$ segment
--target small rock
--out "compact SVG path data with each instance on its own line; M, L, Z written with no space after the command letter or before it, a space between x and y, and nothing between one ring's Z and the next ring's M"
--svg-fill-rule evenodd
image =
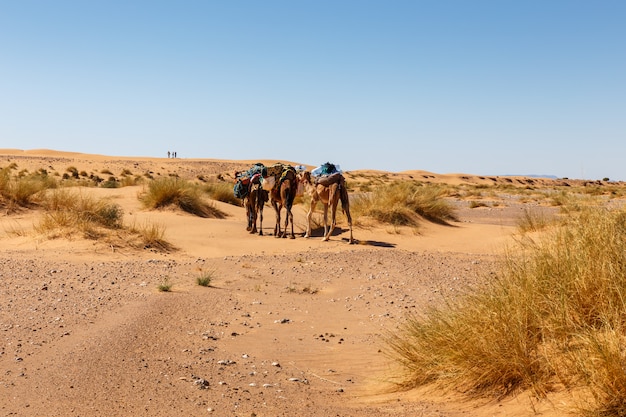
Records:
M194 383L200 389L208 389L209 387L209 382L202 378L197 378L196 376Z

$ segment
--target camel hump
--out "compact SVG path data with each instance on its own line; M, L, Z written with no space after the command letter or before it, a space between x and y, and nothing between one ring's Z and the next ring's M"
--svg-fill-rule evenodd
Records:
M316 184L320 184L324 186L328 186L333 184L342 182L343 180L343 176L340 172L335 172L335 173L328 175L324 175L317 178L316 183Z
M281 163L277 163L271 166L267 167L266 168L266 172L264 176L273 176L275 177L281 175L284 169L284 165Z

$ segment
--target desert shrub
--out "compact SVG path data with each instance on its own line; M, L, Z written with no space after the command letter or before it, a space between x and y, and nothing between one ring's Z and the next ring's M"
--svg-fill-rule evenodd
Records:
M172 288L172 284L168 276L164 277L160 284L157 287L158 291L163 292L170 292Z
M103 179L97 175L93 174L90 174L89 179L91 180L92 184L97 186L98 185L104 181L104 179Z
M210 286L214 276L214 272L212 271L202 271L196 278L196 283L200 286L208 287Z
M398 332L391 334L387 340L390 354L402 367L403 373L398 386L412 387L433 382L438 384L459 387L470 394L501 395L521 389L530 389L539 396L545 395L555 383L561 383L568 387L582 387L594 401L586 410L594 415L623 415L626 399L626 297L626 211L587 207L576 214L562 219L558 225L546 231L542 237L517 242L515 247L507 252L497 274L481 288L468 289L464 296L446 300L442 307L434 308L423 315L409 317Z
M202 188L212 199L223 202L233 205L237 206L241 206L242 203L240 199L234 196L233 188L233 184L231 183L221 181L219 182L213 182L205 184Z
M121 187L133 186L138 184L141 179L141 177L125 176L123 175L118 181L118 185Z
M86 238L98 238L101 234L98 229L118 229L122 228L123 211L119 205L103 200L99 200L68 188L54 190L46 195L42 202L45 212L35 229L42 233L48 233L61 230L66 235L70 235L77 231L81 231Z
M540 231L546 228L549 223L549 221L546 216L542 211L538 210L534 210L524 206L522 215L518 221L518 230L523 233Z
M34 203L38 202L41 197L42 192L46 190L57 186L56 181L47 175L40 172L23 176L12 176L11 167L0 169L0 202L4 202L7 206L15 206L26 207Z
M351 210L356 218L363 216L369 216L381 222L399 226L417 226L422 218L438 223L447 223L447 221L456 219L453 208L444 198L449 191L444 187L433 185L417 185L411 182L397 182L385 185L378 186L370 193L358 194L351 199Z
M79 178L79 173L77 168L73 166L71 166L66 169L66 170L69 175L67 176L71 175L72 178Z
M139 236L142 247L146 249L154 249L159 251L168 252L175 248L165 239L165 227L159 224L146 222L145 224L139 225L133 224L129 226L129 230L133 233Z
M186 212L202 217L209 218L223 218L227 215L209 202L203 200L201 196L201 191L197 186L185 180L175 177L164 177L152 181L147 185L147 190L139 195L139 199L145 207L154 209L163 208L169 206L174 206L179 208Z
M120 183L115 176L111 176L105 181L101 182L100 186L103 188L118 188L120 187Z
M469 208L487 207L487 204L481 201L477 201L473 200L469 202Z

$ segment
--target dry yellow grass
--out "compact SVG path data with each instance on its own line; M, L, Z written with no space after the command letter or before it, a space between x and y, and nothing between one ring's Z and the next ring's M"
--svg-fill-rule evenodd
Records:
M626 212L598 207L586 207L576 214L561 219L559 224L547 230L543 236L519 241L519 245L508 252L498 274L483 287L471 289L461 298L450 299L441 307L429 311L422 316L408 318L402 330L388 337L389 352L402 366L405 372L399 383L404 388L433 383L462 390L472 395L503 395L523 389L529 389L539 396L545 396L557 383L571 388L582 385L594 402L579 405L588 413L595 415L622 415L626 402L626 322Z
M196 185L186 180L175 177L167 177L153 180L148 184L146 190L139 195L139 199L145 207L154 209L163 208L169 206L174 206L179 208L186 212L202 217L209 218L222 218L226 215L211 203L202 199L200 188Z

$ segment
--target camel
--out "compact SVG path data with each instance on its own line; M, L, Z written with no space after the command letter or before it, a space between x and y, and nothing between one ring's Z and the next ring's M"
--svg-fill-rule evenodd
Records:
M269 199L268 192L262 188L258 178L252 178L250 185L248 194L244 197L243 202L246 209L246 213L248 222L247 230L252 234L258 233L261 237L263 234L262 224L263 220L263 209L265 204ZM259 221L259 227L257 231L257 218Z
M346 214L350 232L349 243L354 244L352 225L352 221L349 206L349 199L344 177L339 173L332 174L315 183L312 180L311 172L305 170L300 176L300 181L304 183L307 193L311 198L310 208L307 214L307 229L304 237L307 238L311 236L311 219L318 201L322 202L324 209L324 234L323 241L328 241L333 232L336 225L336 211L339 200L341 200L342 206L342 211ZM330 207L332 213L330 228L328 225L328 211Z
M296 194L298 182L295 169L287 165L283 165L279 174L274 174L277 178L274 186L269 193L270 197L270 201L276 212L276 223L274 231L275 237L287 237L288 232L287 229L290 222L291 224L291 233L289 237L295 239L293 220L292 207ZM281 211L284 206L286 210L284 230L281 230ZM268 167L268 175L272 170Z
M261 184L261 179L265 168L262 163L258 163L245 172L235 172L235 176L236 180L234 188L234 193L235 197L241 198L243 205L246 209L246 216L248 221L247 230L252 234L259 233L259 235L263 235L262 225L264 204L269 200L268 192L264 190ZM258 219L260 220L258 230L256 224Z

